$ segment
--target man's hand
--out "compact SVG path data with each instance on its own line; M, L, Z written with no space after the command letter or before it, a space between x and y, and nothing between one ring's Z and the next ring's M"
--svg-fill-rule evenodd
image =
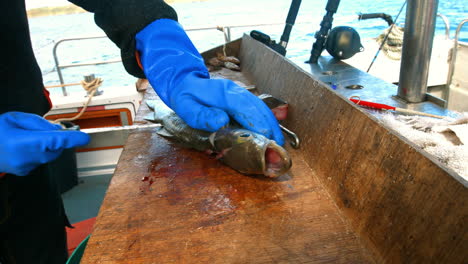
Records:
M49 162L57 158L64 149L84 145L88 143L90 139L88 135L82 132L76 131L63 131L59 125L53 124L37 115L19 112L8 112L0 115L0 173L9 173L21 176L25 176L31 171L39 165Z
M167 19L160 19L147 26L136 35L137 46L145 74L155 90L164 102L171 108L188 124L195 128L210 131L215 131L229 123L230 116L247 129L260 133L276 141L279 145L284 145L284 139L276 119L270 109L259 99L251 93L228 80L211 79L202 58L182 28L176 21Z

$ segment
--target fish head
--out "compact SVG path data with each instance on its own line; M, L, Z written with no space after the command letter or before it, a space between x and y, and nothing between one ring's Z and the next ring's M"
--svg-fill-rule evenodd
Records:
M245 129L239 129L223 128L211 135L210 138L211 143L216 151L221 154L220 160L224 163L238 171L245 174L261 174L273 178L278 177L286 173L293 164L288 153L284 148L279 145L274 141L269 139L262 135Z

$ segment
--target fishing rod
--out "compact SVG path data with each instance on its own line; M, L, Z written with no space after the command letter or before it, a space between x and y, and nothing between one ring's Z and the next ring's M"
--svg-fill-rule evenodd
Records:
M285 49L285 53L286 53L286 49L289 39L292 28L294 24L301 4L301 0L292 0L292 1L288 14L286 21L286 24L282 35L280 39L280 43L279 44Z
M395 22L392 24L391 25L389 30L382 42L371 63L368 68L366 72L368 73L376 60L379 54L386 42L395 25L395 24L403 9L406 3L406 0L405 0L399 11L399 12L395 18Z
M271 40L270 36L266 34L256 30L251 31L250 36L258 41L263 43L285 57L287 46L293 25L294 25L301 3L301 0L292 0L286 20L286 24L282 35L278 44L273 40Z
M328 0L326 8L327 13L325 15L321 23L321 27L319 31L315 35L316 41L313 45L310 58L308 63L317 63L318 59L322 52L325 47L325 43L329 32L332 26L333 18L334 13L336 13L340 2L340 0Z

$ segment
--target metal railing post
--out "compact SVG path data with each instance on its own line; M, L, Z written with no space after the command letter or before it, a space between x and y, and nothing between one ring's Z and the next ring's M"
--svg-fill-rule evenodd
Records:
M64 85L64 82L60 66L59 65L58 57L56 53L56 52L58 45L63 41L59 41L54 45L53 50L53 54L55 65L59 78L60 84L63 85ZM66 87L64 86L61 87L63 95L63 96L67 96L67 94Z
M450 23L448 19L445 15L439 13L439 14L436 15L441 18L443 20L445 27L445 36L447 40L450 39Z
M453 76L455 69L455 65L457 56L458 46L459 36L461 29L465 23L468 23L468 19L464 19L458 26L456 30L452 51L447 80L446 86L445 90L443 94L443 98L446 102L445 107L447 107L449 102L450 90L450 86L452 82Z
M429 67L433 41L438 4L438 0L408 0L407 4L405 28L400 73L398 91L398 96L409 102L414 103L425 101L427 90L427 83L429 71Z

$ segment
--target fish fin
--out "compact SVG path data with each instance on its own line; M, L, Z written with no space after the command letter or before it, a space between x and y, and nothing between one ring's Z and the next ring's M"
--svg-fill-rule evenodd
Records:
M159 135L165 138L168 138L173 140L173 142L180 146L184 148L194 148L200 151L205 151L205 149L199 149L195 146L192 144L185 142L175 135L163 127L161 127L155 132Z
M157 122L162 122L163 119L167 116L173 113L173 110L168 107L163 101L159 100L150 100L146 101L146 103L149 108L154 111L154 116L151 118L144 118L150 121Z
M157 100L148 100L147 99L146 104L151 110L154 110L157 104L157 102L156 102Z
M148 114L143 118L146 120L153 122L157 122L160 120L156 120L154 112Z
M174 138L175 136L163 127L162 127L157 130L157 134L158 134L164 137L170 138Z

